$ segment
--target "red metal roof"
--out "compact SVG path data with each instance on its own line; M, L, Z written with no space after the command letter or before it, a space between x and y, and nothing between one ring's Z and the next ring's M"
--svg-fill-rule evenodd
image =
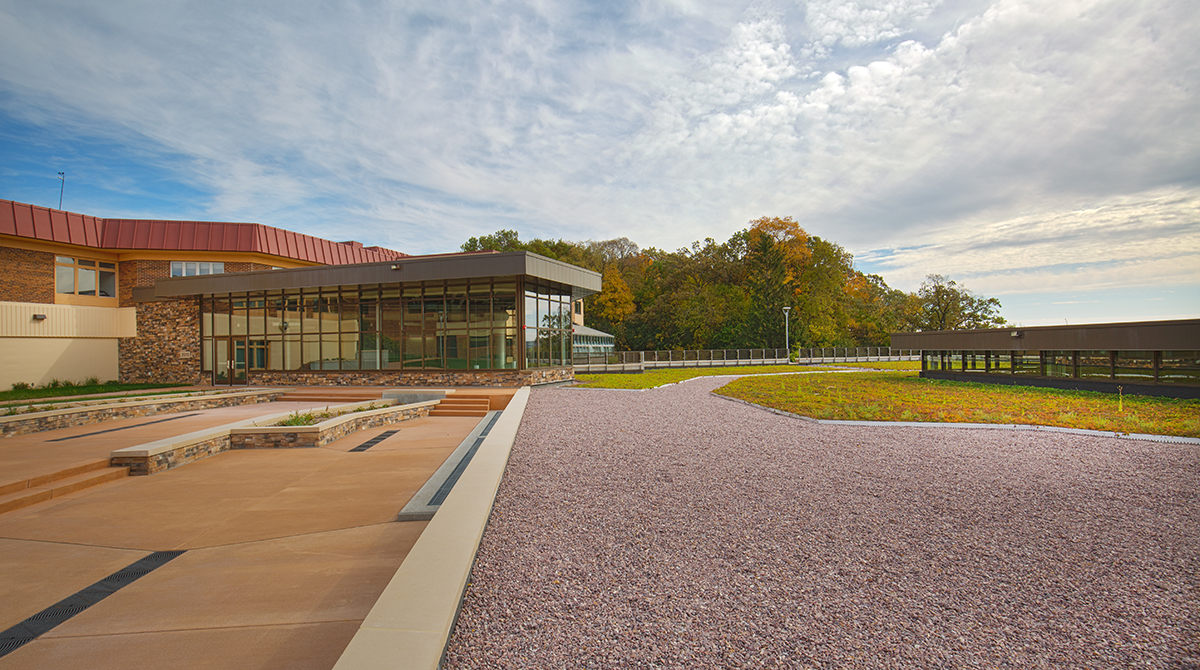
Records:
M172 221L121 219L105 219L0 199L0 234L103 249L234 252L258 253L323 264L334 265L390 261L408 255L376 246L366 247L359 243L337 242L255 223Z

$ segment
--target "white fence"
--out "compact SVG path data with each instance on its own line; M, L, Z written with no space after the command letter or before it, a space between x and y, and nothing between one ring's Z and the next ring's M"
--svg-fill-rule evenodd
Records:
M784 365L789 363L786 349L735 349L731 350L683 350L616 352L608 354L578 354L573 357L573 363L576 373L626 372L640 372L650 369L681 367L712 367L758 365ZM913 350L892 350L886 347L865 347L855 348L837 347L802 349L798 350L799 358L793 362L800 364L854 362L920 360L920 352Z

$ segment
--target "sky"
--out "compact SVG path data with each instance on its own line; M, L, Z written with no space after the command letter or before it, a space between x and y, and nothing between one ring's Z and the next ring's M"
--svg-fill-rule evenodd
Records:
M310 0L89 2L0 0L0 198L64 209L102 217L248 221L415 254L455 251L467 238L512 228L522 236L581 241L628 237L640 246L674 250L710 236L720 242L761 216L793 216L807 232L834 241L854 254L857 267L909 292L934 272L1000 301L1009 322L1034 325L1200 317L1200 39L1200 3L1190 0L888 0L508 2L314 2Z

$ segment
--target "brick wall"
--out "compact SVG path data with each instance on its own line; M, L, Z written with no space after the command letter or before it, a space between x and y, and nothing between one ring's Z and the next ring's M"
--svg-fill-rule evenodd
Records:
M52 304L55 302L54 255L48 252L26 250L0 246L0 268L4 268L0 275L0 301Z
M153 286L156 280L170 277L171 260L131 260L118 263L119 279L119 289L120 307L126 307L133 306L132 291L134 287ZM240 272L269 270L271 266L259 263L247 262L228 262L224 263L226 272Z
M172 382L200 384L208 381L201 372L198 299L187 299L140 303L137 307L138 338L120 338L118 343L119 377L122 383Z

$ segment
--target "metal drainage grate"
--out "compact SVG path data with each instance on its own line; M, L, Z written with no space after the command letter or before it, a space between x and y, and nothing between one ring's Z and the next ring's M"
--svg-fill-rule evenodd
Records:
M362 452L374 446L400 431L398 430L390 430L382 433L377 436L350 450L352 452Z
M185 551L164 551L151 554L49 607L0 633L0 658L32 641L141 577L181 555Z
M133 425L92 432L79 435L65 437L48 440L46 442L56 442L69 440L124 430L134 428L156 424L199 415L199 413L191 413L193 414L180 415Z
M492 418L460 461L430 500L429 506L439 506L445 499L483 442L498 419L501 413L497 412Z

